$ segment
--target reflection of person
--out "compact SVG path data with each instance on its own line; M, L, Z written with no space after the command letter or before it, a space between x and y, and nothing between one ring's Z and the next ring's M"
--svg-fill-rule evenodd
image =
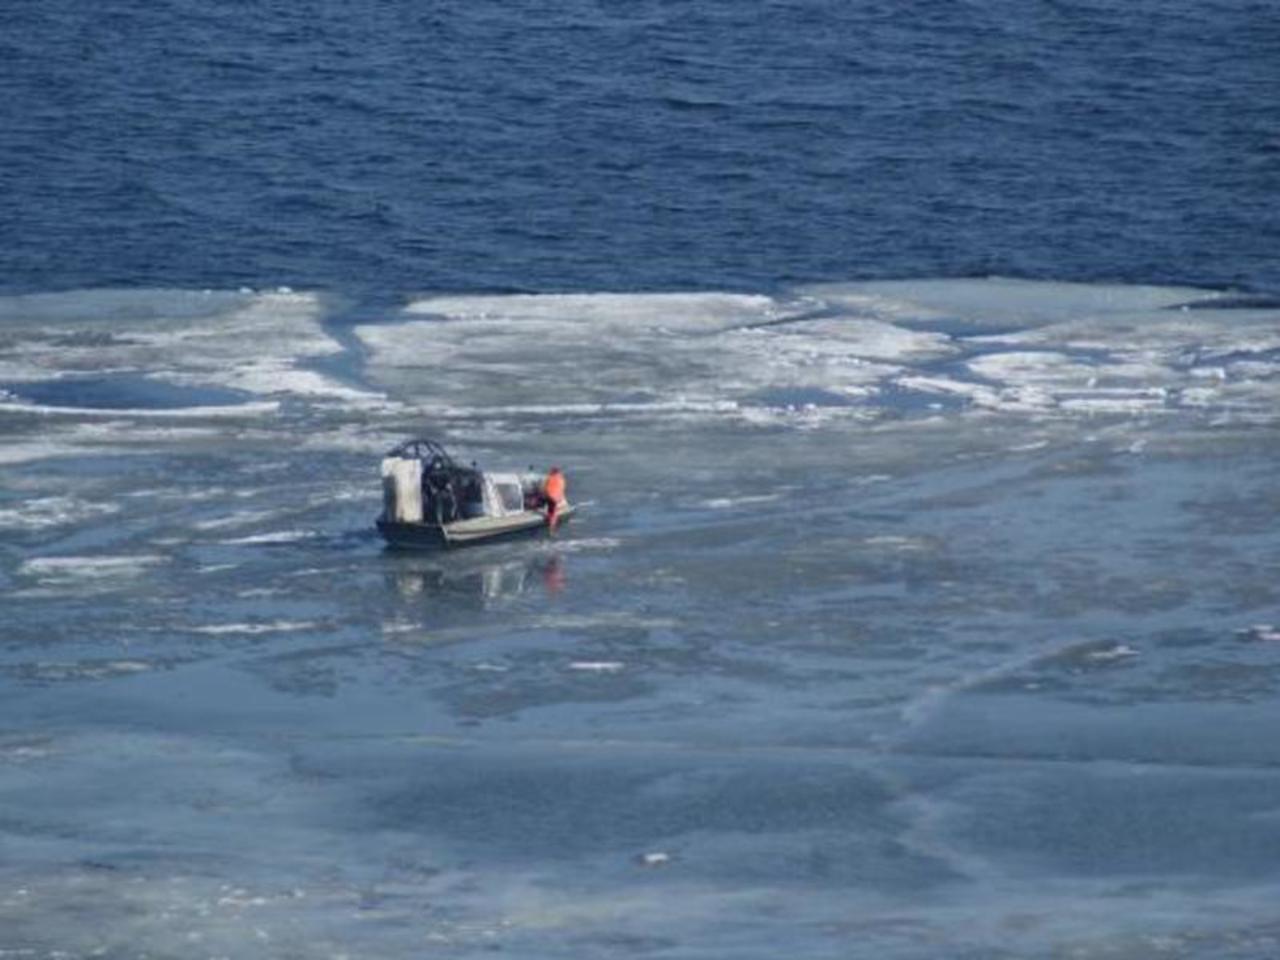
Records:
M543 568L542 572L544 585L548 593L555 594L564 589L566 578L562 558L558 555L553 555Z
M557 526L561 512L566 504L566 478L558 466L552 466L544 480L542 492L547 511L547 517L550 530L554 532Z

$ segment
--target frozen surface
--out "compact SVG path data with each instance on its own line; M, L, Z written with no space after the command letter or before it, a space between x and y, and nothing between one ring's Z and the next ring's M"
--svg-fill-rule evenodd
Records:
M1042 958L1271 958L1280 950L1280 745L1279 314L1218 306L1208 291L985 281L843 284L777 295L695 294L429 298L351 328L309 293L87 292L0 300L0 593L0 956L346 956ZM487 466L564 465L583 511L559 536L443 553L388 553L373 534L380 453L403 436L426 433Z

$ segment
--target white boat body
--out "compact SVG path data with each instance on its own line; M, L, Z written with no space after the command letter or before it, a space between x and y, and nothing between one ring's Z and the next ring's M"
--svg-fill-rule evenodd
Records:
M463 545L550 527L542 493L546 475L531 472L515 473L482 471L475 466L461 468L438 443L428 440L413 440L390 451L382 462L383 510L377 521L378 530L391 546L414 548ZM558 521L571 518L574 508L566 503L558 511Z
M402 522L380 518L377 523L380 532L391 546L413 548L458 546L483 542L519 533L531 533L549 527L545 512L528 510L502 516L465 518L440 525L423 522ZM574 514L574 506L566 505L560 512L558 522L565 522Z

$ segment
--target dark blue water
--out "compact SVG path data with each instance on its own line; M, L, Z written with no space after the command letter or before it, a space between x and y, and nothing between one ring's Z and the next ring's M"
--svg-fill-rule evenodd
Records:
M113 286L298 285L374 298L420 290L773 288L798 281L997 273L1040 278L1192 283L1269 290L1280 289L1280 23L1271 4L1241 0L992 0L878 0L459 2L304 0L294 3L123 0L105 7L66 0L8 0L0 17L0 288L17 291Z
M245 392L207 387L184 387L140 377L124 376L76 377L11 385L5 389L11 394L26 400L55 407L87 407L106 410L135 408L175 410L190 407L242 403L248 396Z

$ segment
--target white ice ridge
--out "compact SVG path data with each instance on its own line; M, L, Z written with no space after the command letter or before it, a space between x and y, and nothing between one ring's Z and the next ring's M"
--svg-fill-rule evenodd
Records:
M304 631L314 629L321 625L315 621L272 621L274 622L231 623L200 625L186 628L189 632L213 636L230 635L255 635Z
M318 533L313 530L282 530L228 539L224 539L218 542L228 545L263 545L295 543L318 537Z
M124 676L130 676L161 669L163 665L156 662L141 660L116 660L104 659L73 662L58 662L42 661L26 665L23 669L26 674L48 681L100 680Z
M488 406L484 408L486 414L500 416L535 415L581 417L606 415L699 414L713 414L736 413L740 408L739 402L728 400L692 399L680 397L665 401L637 402L564 403L556 404L536 403ZM465 406L445 404L423 408L434 417L448 419L474 416L475 408Z
M0 528L34 530L83 522L92 518L117 513L121 505L112 502L90 501L70 496L50 496L30 499L17 504L0 508Z
M573 661L567 666L570 670L589 673L616 673L622 671L625 667L625 663L618 661Z
M140 554L134 555L41 557L25 560L19 565L18 572L23 575L36 578L45 583L66 583L140 576L147 570L164 562L164 558L157 555Z
M406 309L406 314L435 316L449 320L477 323L514 323L539 325L547 329L571 327L581 332L655 330L659 331L712 332L740 325L744 322L767 322L786 315L788 311L769 296L726 293L591 293L584 294L431 297L412 302Z
M749 495L734 497L720 497L712 498L702 501L701 505L707 509L724 510L735 509L739 507L756 507L764 503L774 502L780 499L783 494L777 493Z
M29 414L49 418L94 419L131 419L140 418L158 420L222 419L265 416L279 411L278 401L262 401L235 405L213 406L195 406L179 408L108 408L44 405L11 398L0 398L0 410L10 414Z
M970 328L1032 328L1087 316L1156 311L1188 303L1209 301L1219 294L1197 288L1138 285L1071 283L994 277L965 279L931 279L825 284L804 287L802 293L817 300L890 322L903 321L914 323L959 322Z
M263 521L275 515L275 511L258 509L235 511L226 515L192 523L193 529L205 531L239 527Z

